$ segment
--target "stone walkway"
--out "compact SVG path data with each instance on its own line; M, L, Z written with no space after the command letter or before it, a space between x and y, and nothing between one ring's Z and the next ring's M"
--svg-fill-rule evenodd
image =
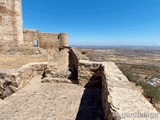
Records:
M91 98L97 98L97 93L99 92L95 92L98 88L90 90L92 94L96 93L95 95L91 95L91 94L87 93L84 87L69 83L41 83L41 81L40 76L36 76L23 88L16 93L2 101L0 101L0 120L76 120L88 120L93 116L94 116L94 120L98 118L97 120L101 120L102 111L101 110L96 108L97 107L98 106L93 105L93 104L87 108L87 104L92 103L97 103L98 105L98 102L91 100ZM95 112L94 112L91 112L96 109L98 113L99 111L99 115L95 116ZM88 97L87 96L91 97L88 103L84 102L86 101ZM83 112L84 108L83 103L85 106L86 110L91 110Z
M0 101L0 120L76 120L102 120L102 113L101 109L99 105L101 100L97 98L100 97L98 93L101 93L99 88L91 89L93 88L86 88L86 89L81 86L76 85L69 83L41 83L41 76L36 76L22 89L18 91L18 92L7 98L3 101ZM107 81L108 85L111 107L118 112L121 116L123 120L160 120L160 116L153 106L143 97L143 95L132 86L127 79L117 67L114 63L110 62L101 62L105 67ZM90 61L82 61L81 62L87 63Z

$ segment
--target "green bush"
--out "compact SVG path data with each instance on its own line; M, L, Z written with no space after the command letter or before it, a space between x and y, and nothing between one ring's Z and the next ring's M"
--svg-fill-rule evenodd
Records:
M125 76L126 76L129 81L134 82L135 82L140 78L139 75L133 73L133 72L126 70L122 68L121 69L121 70Z
M159 86L155 87L147 83L143 82L142 85L142 87L144 91L144 95L149 98L150 98L150 102L155 106L155 103L159 101L160 101L160 87Z
M137 86L141 86L142 84L142 82L140 81L136 81L135 84Z

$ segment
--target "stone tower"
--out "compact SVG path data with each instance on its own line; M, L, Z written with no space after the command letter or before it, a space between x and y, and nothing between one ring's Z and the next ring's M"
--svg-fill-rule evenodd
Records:
M69 39L68 41L69 37L67 33L60 33L59 36L59 41L60 47L67 46L68 46L68 43Z
M0 43L9 44L16 44L23 45L23 31L22 14L22 1L20 0L0 0Z

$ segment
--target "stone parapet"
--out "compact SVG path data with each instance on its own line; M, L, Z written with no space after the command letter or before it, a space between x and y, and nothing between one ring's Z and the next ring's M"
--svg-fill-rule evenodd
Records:
M85 60L80 60L79 62L82 64L87 65L96 64L100 64L103 66L104 70L101 75L102 79L102 102L104 114L106 120L136 120L158 120L160 119L160 115L152 105L152 104L148 102L144 96L136 89L122 73L118 68L113 62L93 62Z
M44 71L44 70L47 66L48 62L39 62L35 63L31 63L24 65L18 69L9 70L8 69L6 73L4 70L3 74L1 69L1 71L0 78L1 76L0 81L0 86L1 84L0 90L1 88L0 93L1 91L0 97L3 98L7 97L8 96L18 90L24 87L34 76L38 75L42 75ZM14 90L13 88L14 86Z

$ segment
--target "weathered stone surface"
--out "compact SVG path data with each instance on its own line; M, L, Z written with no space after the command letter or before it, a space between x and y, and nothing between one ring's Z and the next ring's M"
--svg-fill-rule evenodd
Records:
M24 38L24 45L31 47L35 46L34 45L34 40L37 40L39 48L40 47L46 49L52 49L52 53L53 51L53 50L57 52L58 52L58 49L60 45L60 39L58 38L59 34L49 33L40 32L37 30L29 29L25 29L23 30ZM68 39L65 40L68 41Z
M94 89L93 93L98 93L99 90L101 90L102 102L102 107L105 115L105 119L112 120L120 120L120 118L126 120L156 120L160 119L160 117L158 113L148 101L131 85L127 79L117 67L114 63L110 62L94 62L83 60L79 61L75 60L76 64L71 63L70 62L71 66L69 66L69 57L69 49L64 48L52 61L43 63L32 63L25 65L18 69L9 71L5 74L0 75L2 79L1 81L1 85L4 84L0 89L0 96L4 97L9 96L5 100L0 102L0 106L3 111L0 111L0 117L3 119L11 119L8 116L16 120L21 118L26 119L76 119L76 113L82 114L84 110L88 111L93 110L92 115L91 113L87 114L85 112L83 119L87 116L92 116L99 107L97 108L97 103L96 101L93 103L89 101L88 104L93 104L93 107L85 108L82 100L82 108L79 108L79 113L78 110L79 102L81 98L83 91L85 96L86 97L82 97L85 102L87 97L91 95L90 94L86 96L87 89L84 91L84 87L71 84L60 83L60 82L64 82L68 81L63 79L68 76L68 66L70 67L79 66L74 70L78 70L79 74L79 81L86 87L88 83L96 85L100 80L102 83L102 89ZM42 75L45 70L49 70L46 78L42 80L38 77L32 78L38 74ZM103 113L99 110L98 114L93 119L101 119L100 115ZM94 99L98 99L99 102L100 100L98 95L94 94ZM11 96L10 95L18 89L18 91ZM149 115L143 117L139 115L143 115L145 114ZM62 81L59 77L63 77ZM52 78L56 76L57 78ZM59 82L58 84L54 82ZM44 84L41 83L44 82Z
M58 48L64 46L68 46L68 34L66 33L62 33L58 34L39 32L38 30L30 29L25 29L23 30L22 10L22 1L20 0L0 0L0 38L1 44L8 45L22 45L32 47L34 46L34 40L37 40L37 46L46 49L51 49L55 51L58 51ZM39 53L38 51L35 53Z
M61 50L59 54L53 58L53 60L49 62L47 66L47 70L51 70L50 71L49 75L50 73L52 77L53 77L68 78L70 75L71 74L68 67L69 65L69 53L68 55L69 50L67 49L63 49L65 50Z
M82 60L80 62L84 64L87 63L92 63L101 64L106 67L104 67L104 76L102 76L102 86L103 108L104 112L106 116L106 119L112 120L113 118L119 120L120 118L124 120L135 120L133 119L140 120L158 120L160 119L160 115L159 114L156 110L144 97L137 89L133 87L129 81L127 79L117 67L114 63L110 62L94 62Z
M70 80L66 78L58 78L48 77L46 78L45 78L40 82L45 83L72 83L71 80Z
M1 77L0 82L0 93L1 91L0 96L1 96L0 98L4 98L7 97L18 90L24 87L30 80L31 79L35 76L38 75L42 75L43 71L47 66L48 62L42 62L38 63L30 63L23 66L18 69L14 69L9 71L6 73L1 73L0 76Z
M56 83L41 83L41 76L36 76L23 88L9 97L2 101L0 101L0 109L1 107L0 114L0 118L1 120L5 119L10 120L53 120L75 120L79 109L79 107L84 90L85 89L81 86L75 85L76 84Z
M23 36L22 19L22 15L21 0L1 0L0 3L0 30L1 34L0 35L0 39L1 43L8 44L23 44Z
M89 58L85 55L84 55L76 48L72 48L72 51L75 53L78 60L89 60Z

